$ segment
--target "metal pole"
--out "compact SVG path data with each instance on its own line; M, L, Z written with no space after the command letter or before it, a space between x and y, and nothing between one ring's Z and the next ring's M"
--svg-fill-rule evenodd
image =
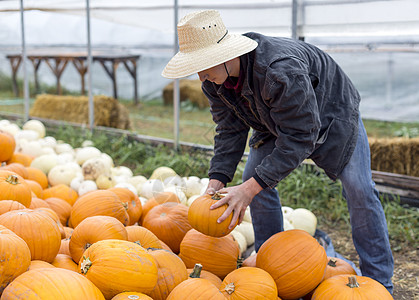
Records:
M25 40L24 19L24 9L23 0L20 0L20 4L21 24L21 29L22 51L22 62L24 81L24 90L23 88L24 94L24 121L26 122L29 118L29 85L26 65L27 57Z
M174 82L173 96L174 114L174 148L177 149L179 148L179 122L180 98L179 83L179 79L175 79ZM176 54L179 48L178 39L177 29L178 17L178 1L174 0L174 32L175 32L174 36L175 40L174 47L174 53Z
M389 52L388 56L387 67L386 86L386 106L390 108L393 96L393 89L394 69L394 63L393 56L391 52Z
M291 26L292 36L293 39L297 39L297 29L298 23L297 25L298 13L297 14L298 6L298 0L293 0L292 3L292 22Z
M87 29L87 48L88 54L87 58L88 78L88 98L89 120L89 127L91 131L93 131L94 123L94 106L92 92L92 59L91 46L90 15L90 5L89 0L86 0L86 7Z

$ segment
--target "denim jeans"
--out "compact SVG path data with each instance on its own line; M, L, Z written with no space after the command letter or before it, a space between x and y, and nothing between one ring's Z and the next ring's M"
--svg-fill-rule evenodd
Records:
M370 166L370 150L365 129L360 117L358 140L353 155L339 177L343 187L342 193L347 202L352 229L353 242L359 256L359 263L362 275L370 277L381 283L392 293L393 287L391 279L394 265L393 258L389 242L386 219L372 176ZM255 250L258 251L261 245L272 235L283 230L283 217L277 189L265 189L255 196L250 205L252 220L255 236ZM243 175L243 182L253 176L256 168L261 162L263 158L271 153L274 147L275 139L271 139L256 149L251 148Z

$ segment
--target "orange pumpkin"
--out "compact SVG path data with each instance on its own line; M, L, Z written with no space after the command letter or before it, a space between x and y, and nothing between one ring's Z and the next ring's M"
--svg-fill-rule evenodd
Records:
M57 254L52 263L52 265L56 267L61 268L67 269L76 272L78 272L78 264L73 261L71 257L71 256L64 254Z
M33 270L43 268L54 268L56 267L47 262L40 260L32 260L28 269L29 270Z
M25 207L29 207L31 203L32 196L32 192L30 187L21 176L13 172L5 170L0 170L0 200L13 200L22 203Z
M117 194L127 211L129 216L129 220L130 220L128 225L133 225L138 222L141 216L142 212L142 205L140 200L139 197L130 190L126 188L116 187L108 189L108 190L113 192Z
M199 261L202 265L204 270L206 270L216 275L222 279L229 273L237 268L237 262L240 252L238 243L229 236L218 238L207 236L192 228L185 236L181 243L179 256L184 262L187 267L192 268Z
M136 292L122 292L124 293L120 293L113 297L111 300L152 300L154 299L145 294Z
M186 295L188 295L188 299L201 299L222 300L226 299L214 284L208 280L200 277L200 273L203 265L196 264L190 278L182 282L175 287L172 291L167 298L167 300L184 300Z
M10 200L1 200L0 203L0 215L9 211L16 210L25 209L26 207L22 204L16 201Z
M78 300L82 299L97 300L103 300L105 299L103 295L97 287L83 276L75 272L69 270L53 267L55 268L43 268L27 271L15 279L4 291L2 295L2 299L22 299L22 295L25 295L23 299L57 299Z
M200 273L198 277L196 277L197 275L198 274L194 274L194 269L190 268L187 269L189 275L188 276L192 278L200 278L206 279L213 283L218 289L221 287L222 281L219 277L212 273L208 271L204 270L200 270Z
M155 300L165 300L170 293L178 284L187 279L188 279L188 275L186 267L182 260L175 254L166 250L160 249L155 249L151 248L147 250L153 257L157 264L158 272L158 276L157 283L153 290L148 294Z
M126 210L119 199L119 198L114 192L106 190L97 190L85 194L78 198L78 199L72 208L70 218L71 223L74 228L83 220L88 217L100 215L110 216L115 218L119 220L122 224L127 225L129 222L129 216Z
M264 242L257 253L256 262L256 266L268 272L274 279L277 285L278 293L279 297L287 299L295 299L304 296L316 287L321 281L323 277L327 263L327 257L324 248L309 234L302 230L294 229L277 233Z
M189 208L188 213L188 220L192 227L197 230L206 235L216 237L220 237L225 236L231 232L234 228L234 227L230 229L228 228L232 219L233 214L231 214L221 223L217 223L218 218L223 214L228 207L228 205L226 204L216 209L211 210L210 207L214 204L219 200L223 198L224 196L217 193L213 195L208 195L208 194L201 196L194 201Z
M75 262L79 262L85 250L91 246L92 244L101 240L110 239L116 239L127 240L127 232L124 226L120 221L113 217L107 216L93 216L85 219L77 225L72 234L70 239L69 248L72 258Z
M31 256L30 251L25 241L13 232L4 226L0 225L0 296L4 289L4 288L18 276L28 270L31 260Z
M157 194L153 197L147 200L147 202L143 205L142 209L142 213L140 219L140 223L141 225L143 221L148 212L157 205L162 204L167 202L171 202L180 203L180 201L176 194L171 192L162 192Z
M70 254L69 245L70 239L69 237L61 240L60 248L57 254L65 254L71 257L71 252Z
M323 281L315 290L311 299L316 300L320 299L324 300L331 299L366 300L374 300L378 299L383 300L393 300L392 296L383 285L371 278L365 276L347 275L337 275Z
M148 212L143 222L143 226L153 232L156 236L170 247L174 253L179 253L180 243L185 235L191 228L191 227L187 219L188 209L185 205L171 202L165 203L155 207Z
M345 274L356 275L356 272L350 264L344 260L339 258L333 257L328 257L328 261L325 272L323 280L325 280L336 275L341 275Z
M36 196L37 197L43 199L43 189L41 185L37 182L33 180L27 179L24 180L28 183L29 187L30 185L31 190Z
M64 226L62 225L58 216L52 209L48 207L49 208L44 207L40 207L35 209L35 210L38 211L45 213L47 215L52 218L57 225L60 231L61 236L61 240L62 239L66 238L66 233L64 229Z
M14 152L16 147L16 143L14 138L10 133L0 130L0 150L1 148L0 155L0 163L3 162L7 161L12 158Z
M157 282L158 275L157 265L153 257L142 247L134 243L121 240L103 240L95 243L84 252L83 257L79 263L79 272L85 276L99 288L107 299L110 299L119 293L127 290L137 292L148 293L152 291Z
M66 234L66 238L67 238L71 237L72 233L73 233L74 229L70 227L66 227L65 225L64 230Z
M0 215L0 224L5 226L14 232L26 242L31 252L31 260L43 260L47 262L52 262L60 249L61 241L61 236L59 228L52 218L42 212L28 209L21 210L14 210Z
M53 197L45 199L45 200L48 204L51 209L53 209L58 216L62 225L66 226L71 213L72 208L70 204L64 200L59 198Z
M48 203L44 200L36 197L32 197L30 206L29 207L30 209L45 208L50 208Z
M32 161L34 158L34 157L27 154L22 153L18 152L14 152L12 156L7 162L7 164L14 163L19 163L26 167L28 167L30 166Z
M28 179L38 182L41 186L44 189L48 188L48 179L45 173L44 173L39 169L32 167L26 167L28 174Z
M7 170L15 173L21 176L22 178L27 179L28 177L28 172L26 168L22 164L18 163L13 163L0 167L0 170Z
M242 267L231 272L225 277L221 285L220 290L227 299L268 299L277 300L277 289L276 284L272 277L265 271L259 268L253 267Z
M43 194L43 199L46 199L52 197L56 197L67 201L72 207L78 198L78 196L77 192L72 189L68 186L64 184L59 184L52 187L44 189Z
M163 248L161 242L155 234L153 233L148 229L144 227L135 225L132 225L125 228L127 232L128 236L128 241L134 242L138 244L144 248L154 248L161 249Z

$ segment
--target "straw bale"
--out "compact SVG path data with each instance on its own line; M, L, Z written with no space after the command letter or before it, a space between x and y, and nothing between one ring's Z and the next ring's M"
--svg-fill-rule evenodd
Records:
M383 139L370 138L369 140L371 152L371 169L379 171L388 172L413 176L419 176L419 138L414 138L410 139L406 138L381 138Z
M89 118L88 97L84 96L64 96L43 94L37 96L33 106L29 114L32 116L48 119L60 120L65 121L84 124L89 124ZM94 109L94 125L99 126L114 127L122 129L129 129L129 119L128 112L121 107L122 105L114 98L101 95L93 97Z
M201 86L201 80L191 80L183 79L179 81L180 102L184 101L189 100L197 106L202 109L203 108L209 107L209 102L205 95L202 91ZM165 105L169 105L173 104L173 82L169 83L171 84L166 85L163 91L163 97Z

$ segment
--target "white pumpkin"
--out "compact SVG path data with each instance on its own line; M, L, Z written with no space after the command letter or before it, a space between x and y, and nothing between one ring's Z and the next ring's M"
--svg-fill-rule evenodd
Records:
M79 189L81 184L84 180L83 176L82 175L80 176L76 176L75 179L74 177L70 183L70 188L71 188L77 192L78 192Z
M57 143L55 147L55 150L57 154L66 153L72 153L70 154L74 155L75 151L71 145L67 143Z
M97 186L95 182L91 180L84 180L83 183L82 181L78 190L79 197L86 193L97 190Z
M40 144L44 147L50 147L54 149L57 144L57 142L55 138L51 136L47 136L39 140Z
M190 197L189 197L186 203L186 204L188 207L191 206L191 205L195 200L201 196L202 195L194 195Z
M27 140L28 141L34 141L39 139L39 133L33 130L21 130L17 132L16 132L14 136L16 140L23 139Z
M41 121L33 119L34 120L28 120L22 127L22 129L27 130L32 130L37 132L40 139L41 138L45 137L46 130L44 125Z
M64 164L72 162L76 162L74 160L74 155L72 153L68 152L64 152L57 155L57 164ZM77 162L76 164L78 165Z
M114 186L120 188L125 188L129 190L133 193L135 194L133 195L138 195L136 188L131 184L126 182L122 183L119 183Z
M111 175L102 174L97 177L96 181L95 181L98 188L99 189L108 189L114 187L116 183L112 175Z
M149 179L158 179L162 181L163 182L167 177L176 176L177 174L172 168L164 166L160 167L159 167L154 170Z
M148 180L142 185L140 193L141 196L147 198L147 199L151 198L156 194L164 191L164 185L162 181L158 179L150 179L152 180Z
M243 234L239 231L235 229L233 229L230 233L233 237L234 239L238 244L240 252L240 254L243 254L247 249L247 243L246 239Z
M114 167L114 162L111 156L106 153L101 153L100 157L104 159L108 164L110 168Z
M2 127L2 130L7 132L9 133L13 136L14 136L21 130L19 126L18 125L14 123L11 123Z
M243 221L250 222L251 224L252 220L250 211L250 207L247 207L245 211L244 218L243 216Z
M291 230L291 229L295 229L293 225L292 225L288 219L284 218L283 221L284 231Z
M128 178L130 178L124 175L112 175L114 174L110 175L113 177L115 182L118 183L128 182Z
M203 186L207 187L209 183L209 180L211 179L207 178L201 178L200 180Z
M293 211L294 209L290 207L286 206L283 206L281 207L284 219L288 219L290 215Z
M82 165L82 172L85 179L86 180L91 180L95 181L101 174L110 175L111 175L111 169L110 169L108 164L103 158L99 157L92 157L94 158L87 159Z
M51 147L47 146L42 146L42 154L40 155L49 154L56 154L55 150Z
M116 167L111 168L112 175L115 176L123 176L127 178L134 176L132 170L125 166L118 166Z
M86 147L82 148L78 148L76 152L75 158L76 162L80 165L83 165L84 162L91 158L100 157L101 155L101 151L98 149L94 147Z
M40 169L42 171L46 174L55 166L57 165L57 155L55 154L45 154L37 157L33 159L30 166L36 168Z
M40 143L36 140L29 141L25 139L20 139L18 140L17 141L16 152L17 152L29 155L33 157L37 157L43 154L43 148Z
M310 234L310 235L314 236L316 230L317 224L317 219L315 215L309 210L304 208L298 208L293 210L293 211L288 218L289 222L293 225L295 229L299 229L304 230Z
M0 122L0 128L1 128L10 124L10 121L6 119L1 119Z
M165 186L166 187L170 186L174 186L182 189L182 191L185 191L186 187L186 184L184 179L178 175L174 175L176 176L171 176L166 178L163 182Z
M236 226L235 229L236 230L242 233L246 240L247 244L247 246L254 244L255 239L254 235L254 231L252 223L247 222L243 221L241 224Z
M139 192L140 194L142 184L146 182L147 180L148 179L144 176L140 175L138 175L128 178L127 182L133 185L137 190L139 195Z
M185 183L186 185L186 189L185 193L187 197L190 197L194 195L199 195L201 192L203 185L198 177L190 176L192 177L188 177Z
M60 184L64 184L68 186L70 186L71 181L75 178L77 173L73 167L69 165L63 164L65 165L57 165L52 168L51 169L48 174L48 181L51 186L54 186Z
M94 145L93 141L89 140L84 140L86 141L83 141L81 146L83 147L87 147L94 146Z

